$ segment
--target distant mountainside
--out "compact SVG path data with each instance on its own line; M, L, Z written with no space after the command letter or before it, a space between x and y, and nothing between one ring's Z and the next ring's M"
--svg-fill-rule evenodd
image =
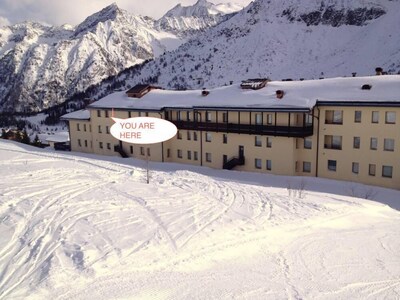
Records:
M306 0L302 1L288 0L257 0L228 20L219 24L184 44L174 51L161 56L155 60L148 63L138 72L125 72L115 79L125 82L127 87L151 78L159 85L168 88L184 88L215 87L253 77L268 77L272 79L301 78L314 78L340 76L350 76L354 71L359 75L372 75L376 67L381 67L389 73L398 73L400 69L400 37L398 33L400 4L399 0Z
M199 0L195 5L184 7L180 4L177 5L166 13L163 17L156 22L156 27L160 29L172 32L180 36L184 36L195 33L195 32L209 28L229 18L231 14L243 9L243 7L239 5L231 3L218 4L214 4L205 0Z
M75 27L68 25L57 27L31 22L27 22L0 28L0 111L19 112L39 111L63 102L74 94L85 91L88 87L120 72L130 67L152 59L170 50L174 50L189 38L201 31L214 25L227 18L226 14L241 8L233 5L215 5L202 0L191 7L181 7L181 15L175 8L170 11L171 18L166 16L157 21L148 17L136 16L125 11L113 4L94 14ZM175 24L171 21L187 25L181 31L178 26L163 25L166 19Z

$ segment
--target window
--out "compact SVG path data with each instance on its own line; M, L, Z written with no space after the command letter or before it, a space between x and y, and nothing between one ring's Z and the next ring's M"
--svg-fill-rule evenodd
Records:
M195 161L199 160L198 159L198 152L196 151L195 150L193 154L195 154L193 156Z
M85 147L88 147L88 141L86 140L84 141Z
M132 116L132 114L130 110L128 113L128 118L131 118Z
M256 125L262 125L262 115L261 113L257 113L255 116L255 119Z
M189 160L193 159L191 157L191 151L187 151L187 159Z
M92 132L92 127L90 123L89 128L89 132Z
M191 113L189 110L187 113L187 121L191 121Z
M145 154L145 152L144 147L140 147L140 155L144 156Z
M211 133L210 132L206 132L205 136L206 135L205 141L206 139L206 142L211 142Z
M211 153L206 153L206 161L208 162L212 162L212 158Z
M384 139L384 151L394 151L394 139Z
M336 160L328 160L328 170L332 171L336 171L337 165L337 164Z
M80 125L81 124L77 123L77 131L80 131Z
M355 149L359 149L360 147L360 137L354 137L353 140L353 148Z
M171 152L169 147L167 150L167 158L170 158L171 153L169 152Z
M225 112L222 114L223 118L223 122L226 123L228 122L228 114L229 113Z
M255 136L255 146L257 147L261 147L262 145L261 137L259 136Z
M374 164L369 164L369 175L371 176L375 176L376 172L376 165Z
M99 148L102 149L103 149L103 143L101 142L99 142Z
M109 143L107 143L107 149L110 150L111 148L111 144Z
M303 162L303 172L306 173L310 173L311 171L311 162Z
M131 144L130 149L130 154L133 154L133 146Z
M304 138L304 149L312 149L312 139L308 137L306 138Z
M107 110L105 110L105 117L108 118L109 116L109 111Z
M377 111L373 111L372 114L372 123L379 123L379 112Z
M352 173L357 174L359 173L359 163L357 162L353 162L352 165Z
M182 139L182 135L181 131L178 131L177 134L177 139L181 140Z
M189 131L187 131L187 140L191 140L191 132Z
M390 111L385 113L385 123L388 124L395 124L396 122L396 112Z
M270 160L266 160L266 168L267 170L271 170L272 168L272 161Z
M382 177L392 178L393 168L392 166L382 166Z
M182 158L182 150L178 149L177 152L177 156L178 158Z
M312 114L306 114L305 117L305 124L307 125L311 125L313 122L313 118Z
M267 125L272 125L272 114L267 114Z
M87 130L87 127L85 123L84 125L84 132L88 131Z
M147 148L147 156L150 157L151 156L150 149L151 148Z
M271 148L272 146L272 138L271 137L267 137L266 140L266 146L267 148Z
M226 144L227 144L227 134L223 134L223 143Z
M148 117L149 115L149 113L147 112L145 112L145 116Z
M82 140L78 139L78 146L81 147L81 141Z
M98 133L102 133L101 126L102 125L98 125Z
M262 167L262 160L257 158L255 160L255 168L257 169L261 169Z
M325 124L343 124L343 111L335 110L327 110L325 114Z
M106 126L106 133L109 134L110 133L109 130L109 126Z
M206 112L206 122L211 122L211 112Z
M325 135L325 139L324 148L327 149L341 150L342 148L342 138L341 136Z
M354 122L356 123L360 123L361 121L362 112L360 111L355 111Z
M177 111L177 119L179 122L182 118L182 112L181 111Z
M101 117L101 110L97 110L97 117Z
M370 139L370 149L373 150L377 150L378 145L378 141L377 138L374 137Z
M197 133L198 132L193 132L193 140L196 141L198 140Z

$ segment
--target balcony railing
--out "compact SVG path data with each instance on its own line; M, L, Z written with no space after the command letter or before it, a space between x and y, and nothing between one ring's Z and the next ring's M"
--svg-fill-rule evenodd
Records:
M285 126L263 125L240 124L228 123L216 123L206 122L184 121L179 121L169 120L176 125L178 129L189 130L194 130L216 132L239 133L245 134L266 135L278 136L293 137L305 137L313 135L313 128L312 124L307 125L303 126Z

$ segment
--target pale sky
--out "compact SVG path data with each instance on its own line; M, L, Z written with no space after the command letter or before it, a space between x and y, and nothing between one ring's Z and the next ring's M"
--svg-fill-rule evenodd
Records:
M61 25L67 23L72 25L76 25L83 21L88 16L98 11L114 2L122 9L124 9L133 14L149 16L155 18L159 18L166 12L180 2L184 6L193 5L197 0L104 0L0 0L0 26L6 25L28 20L31 21L39 21L54 25ZM245 6L249 4L252 0L207 0L214 3L220 3L233 2Z

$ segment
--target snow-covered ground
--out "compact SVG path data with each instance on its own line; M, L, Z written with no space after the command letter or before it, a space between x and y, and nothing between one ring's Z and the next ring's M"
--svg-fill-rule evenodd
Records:
M145 162L139 160L70 153L53 152L7 141L0 141L0 299L270 299L400 299L400 213L387 205L400 209L400 191L396 191L341 182L310 178L282 177L241 172L214 170L183 165L150 163L150 184L146 184ZM361 195L374 194L376 202L347 196L351 193ZM299 188L303 181L305 188L299 196Z

